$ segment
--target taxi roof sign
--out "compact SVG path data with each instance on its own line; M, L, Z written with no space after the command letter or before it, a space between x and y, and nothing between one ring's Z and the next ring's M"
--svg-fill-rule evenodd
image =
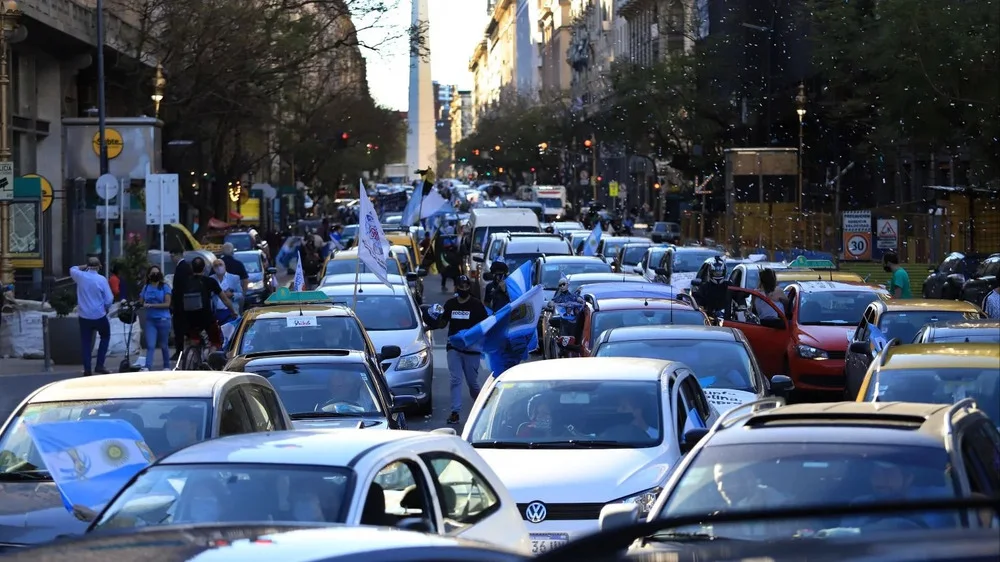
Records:
M330 304L331 300L326 294L321 291L292 291L287 287L281 287L264 301L266 305L283 305L306 304Z
M793 261L789 262L788 267L791 268L827 269L836 269L836 264L830 260L814 259L806 259L804 255L800 255Z

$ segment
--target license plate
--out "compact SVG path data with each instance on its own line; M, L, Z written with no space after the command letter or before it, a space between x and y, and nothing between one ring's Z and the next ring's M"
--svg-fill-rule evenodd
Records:
M532 553L537 554L544 553L559 547L565 544L569 541L569 537L567 533L531 533L530 538L532 545Z

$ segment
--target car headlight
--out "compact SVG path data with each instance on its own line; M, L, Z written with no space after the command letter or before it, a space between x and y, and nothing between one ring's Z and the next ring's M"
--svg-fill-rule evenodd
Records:
M418 369L426 366L431 356L427 348L416 353L400 357L395 370L401 371Z
M258 291L263 290L264 284L262 280L260 281L253 281L249 282L247 287L247 291Z
M655 487L624 498L609 503L612 504L634 504L638 506L638 515L640 519L646 517L649 513L659 494L663 489L660 487Z
M828 359L829 355L826 351L810 346L800 344L796 346L797 353L801 357L807 359Z

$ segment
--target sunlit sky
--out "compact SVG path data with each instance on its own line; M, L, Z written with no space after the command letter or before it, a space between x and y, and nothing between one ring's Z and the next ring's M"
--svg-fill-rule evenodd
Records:
M472 77L468 70L468 63L476 43L482 40L487 20L485 9L486 0L429 0L431 71L432 79L442 84L453 84L462 89L472 89ZM361 49L367 61L368 84L373 98L380 104L392 109L405 111L408 105L409 47L405 33L410 23L412 9L410 0L388 0L388 3L398 2L398 7L375 24L362 18L356 19L361 41L366 45L378 45L377 50Z

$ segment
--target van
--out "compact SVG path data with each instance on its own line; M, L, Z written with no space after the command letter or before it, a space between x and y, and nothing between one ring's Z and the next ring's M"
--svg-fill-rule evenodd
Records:
M472 209L467 228L470 238L470 254L467 259L466 270L474 285L478 285L481 274L480 270L487 242L492 232L541 232L540 225L537 215L530 209L505 207L506 208L476 208Z

